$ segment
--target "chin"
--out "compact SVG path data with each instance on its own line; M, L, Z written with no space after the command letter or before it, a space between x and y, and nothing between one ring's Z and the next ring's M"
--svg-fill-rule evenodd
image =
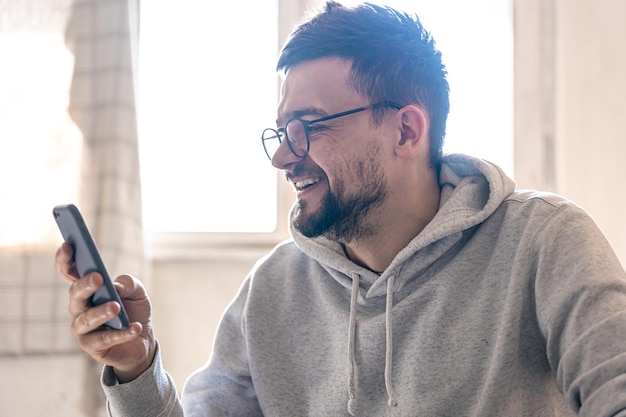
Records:
M305 236L311 238L325 235L335 224L338 218L337 211L333 209L334 206L332 197L326 197L320 204L317 210L311 210L310 205L303 201L298 201L294 206L291 213L291 221L296 229Z

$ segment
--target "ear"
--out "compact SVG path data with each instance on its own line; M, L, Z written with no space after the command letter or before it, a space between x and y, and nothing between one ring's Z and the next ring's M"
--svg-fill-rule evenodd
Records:
M400 139L396 144L395 149L396 154L400 157L408 158L421 151L428 153L427 127L428 121L425 113L420 107L413 105L409 105L402 108L398 113L401 134Z

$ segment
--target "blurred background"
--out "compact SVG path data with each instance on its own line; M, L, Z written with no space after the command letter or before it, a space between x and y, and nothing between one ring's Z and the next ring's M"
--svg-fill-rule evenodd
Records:
M273 126L280 82L274 70L278 50L295 24L322 3L318 0L237 0L232 2L108 0L0 0L0 385L0 416L104 416L98 365L81 353L69 329L66 282L57 275L52 261L62 239L51 216L54 204L78 204L97 242L111 275L128 272L144 280L153 301L155 331L162 347L164 364L181 389L187 376L208 359L218 320L255 261L288 236L286 218L295 195L266 159L259 139L262 129ZM451 109L445 151L468 153L498 163L520 186L563 194L589 211L613 246L622 263L626 265L626 221L623 215L626 199L621 182L626 176L626 76L626 1L608 0L389 0L383 3L418 14L434 37L448 67L451 90Z

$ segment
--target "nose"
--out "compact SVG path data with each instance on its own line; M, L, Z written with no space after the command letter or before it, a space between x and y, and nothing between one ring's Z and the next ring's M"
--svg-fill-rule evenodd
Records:
M286 169L290 165L298 162L303 159L294 154L289 147L285 139L280 144L278 148L272 158L271 162L274 167L278 169Z

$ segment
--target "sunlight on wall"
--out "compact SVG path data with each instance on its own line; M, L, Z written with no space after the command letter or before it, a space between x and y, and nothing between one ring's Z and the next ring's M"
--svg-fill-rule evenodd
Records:
M68 94L72 71L73 57L66 47L62 35L39 33L0 34L0 55L6 64L0 65L0 193L3 205L0 220L0 245L22 245L36 242L41 243L47 239L61 239L51 214L54 204L75 201L79 173L81 145L79 132L67 114Z

